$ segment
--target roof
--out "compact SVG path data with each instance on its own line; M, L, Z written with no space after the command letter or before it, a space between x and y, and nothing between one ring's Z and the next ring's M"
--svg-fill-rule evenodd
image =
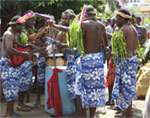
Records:
M140 12L150 12L150 6L141 6L140 8Z

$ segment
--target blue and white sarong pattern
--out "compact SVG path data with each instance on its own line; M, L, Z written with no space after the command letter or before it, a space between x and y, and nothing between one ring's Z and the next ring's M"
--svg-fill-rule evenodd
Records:
M123 111L124 111L128 108L132 101L132 99L136 97L136 77L138 66L138 60L137 56L135 56L133 57L124 59L124 61L123 65L121 59L119 59L117 60L116 69L116 77L113 90L112 93L112 100L114 100L115 98L117 106Z
M76 98L75 92L74 88L75 90L74 86L75 84L76 72L75 59L75 55L68 55L67 58L67 64L66 75L66 79L68 90L69 98L72 99Z
M105 106L105 88L104 71L104 66L102 53L94 53L92 54L86 54L85 56L81 57L81 56L76 59L76 77L75 90L75 94L80 96L82 102L82 106L84 107L88 106L89 107L101 107Z
M5 95L6 101L16 100L18 97L18 92L20 91L24 91L28 90L29 85L30 85L32 73L32 70L29 69L32 69L31 62L29 61L25 61L21 66L15 67L15 68L9 65L8 63L8 59L4 57L2 57L0 61L1 75L2 87L4 95Z
M45 80L45 64L46 58L41 54L39 54L38 61L37 66L38 64L37 78L37 79L39 86L44 86Z

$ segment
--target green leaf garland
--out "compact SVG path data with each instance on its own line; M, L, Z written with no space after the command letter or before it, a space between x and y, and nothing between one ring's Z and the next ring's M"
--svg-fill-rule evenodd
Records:
M119 29L117 29L113 34L111 39L112 41L112 52L114 60L118 59L120 56L123 60L121 61L123 62L127 52L126 49L126 42L125 44L124 39L123 32Z
M73 21L70 27L69 33L70 37L70 42L69 47L71 48L75 48L76 46L78 50L82 57L85 53L84 52L83 40L82 37L82 31L80 23L80 19L79 21L77 16ZM67 37L67 43L68 41L68 35Z

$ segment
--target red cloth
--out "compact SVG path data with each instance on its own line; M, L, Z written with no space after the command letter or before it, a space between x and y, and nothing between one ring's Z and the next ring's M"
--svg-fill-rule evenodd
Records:
M48 92L48 96L47 105L48 109L53 108L55 109L55 113L53 113L57 116L62 116L62 105L60 93L59 87L58 76L58 72L62 72L62 70L57 68L54 68L53 70L53 74L49 80L48 80L47 84L48 90L47 88Z
M112 58L110 58L109 62L108 69L106 77L105 89L106 88L113 84L115 80L116 70L116 65L114 63Z

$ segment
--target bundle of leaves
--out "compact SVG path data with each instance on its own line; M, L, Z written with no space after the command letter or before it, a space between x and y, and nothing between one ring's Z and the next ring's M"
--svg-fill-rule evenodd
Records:
M127 52L126 49L126 43L124 42L124 38L123 33L118 27L115 32L113 34L111 39L112 41L112 51L113 59L115 60L119 58L120 56L122 58L122 62L124 62L124 59Z
M81 56L82 56L86 53L84 53L84 49L82 35L82 31L80 21L78 18L77 16L73 21L70 27L69 33L70 37L70 41L69 43L68 36L67 37L67 45L68 43L70 48L75 48L76 46Z
M142 47L139 42L139 39L138 41L138 45L136 51L136 52L138 56L139 64L142 65L143 64L142 61L145 60L146 56L150 49L150 46L148 42L145 43L148 45L145 45Z

